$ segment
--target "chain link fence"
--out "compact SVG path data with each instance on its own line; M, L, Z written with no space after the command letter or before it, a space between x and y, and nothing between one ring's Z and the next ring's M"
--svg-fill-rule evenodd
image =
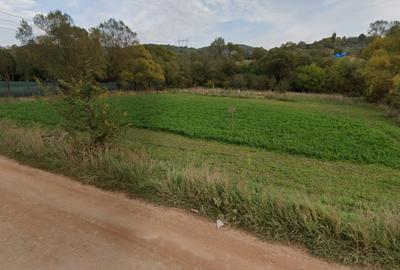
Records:
M42 89L36 82L30 81L0 81L0 97L24 97L41 96L44 94ZM47 90L57 92L59 88L57 82L44 82L43 84ZM117 83L111 82L105 83L100 83L101 86L111 91L119 90Z

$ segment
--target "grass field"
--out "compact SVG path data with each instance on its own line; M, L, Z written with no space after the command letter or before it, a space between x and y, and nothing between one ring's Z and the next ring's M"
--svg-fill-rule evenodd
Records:
M184 135L193 138L211 139L224 142L258 147L277 152L295 154L326 160L345 160L368 164L381 164L400 169L400 128L385 117L384 112L368 105L356 105L326 100L296 100L284 101L265 99L246 99L199 96L187 94L154 94L152 95L122 96L109 98L110 103L121 110L128 112L129 117L128 121L138 127L167 131ZM0 116L20 120L30 120L49 125L56 125L60 120L52 107L42 102L21 102L16 104L10 103L1 105ZM232 106L237 111L233 113L228 112Z
M132 127L116 141L115 148L106 153L76 153L52 130L60 121L54 109L43 101L0 102L0 118L10 118L12 122L0 121L0 152L23 160L34 165L71 175L104 188L121 190L133 195L181 206L198 208L203 214L214 218L218 217L233 225L245 228L269 239L286 240L306 246L316 254L335 261L383 267L389 269L400 269L400 172L398 163L400 155L400 131L396 124L387 118L382 110L366 104L327 99L297 97L286 100L264 99L245 99L184 94L154 94L109 97L110 103L129 113L128 121L139 127L169 131L162 132ZM229 107L236 107L233 129ZM43 123L45 127L37 127L31 122Z

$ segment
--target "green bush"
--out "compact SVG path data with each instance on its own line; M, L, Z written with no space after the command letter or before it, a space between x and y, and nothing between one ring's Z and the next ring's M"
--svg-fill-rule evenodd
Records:
M325 87L324 83L326 78L326 74L325 70L315 64L310 65L301 67L297 69L297 73L293 82L295 90L305 92L324 92Z
M58 110L63 119L62 126L72 137L79 138L82 132L87 135L90 141L90 145L97 147L98 146L103 146L119 133L121 125L116 114L116 111L101 99L98 98L105 90L92 81L84 79L70 83L60 82L60 84L63 94L63 102L59 105Z
M120 86L124 89L135 90L158 89L162 89L165 85L165 78L161 66L155 62L151 55L144 46L138 45L127 48L132 56L132 61L129 62L127 68L119 74L119 82Z
M378 102L383 100L390 92L393 87L393 82L392 80L393 76L391 70L392 65L389 53L385 49L381 49L376 51L373 55L368 61L363 71L364 76L366 81L366 88L364 94L367 101L374 102Z
M365 79L366 77L366 82L367 86L364 92L364 96L367 101L374 102L378 102L383 100L390 92L393 88L392 75L389 71L385 70L369 69L364 72Z
M326 75L326 83L325 81L326 90L332 93L341 93L345 95L354 96L362 96L365 88L365 80L360 71L365 61L353 59L345 58L344 59L340 59L334 62L334 64L327 69Z

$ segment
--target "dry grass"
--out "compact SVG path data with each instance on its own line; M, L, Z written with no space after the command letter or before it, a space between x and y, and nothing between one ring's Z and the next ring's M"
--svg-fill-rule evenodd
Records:
M347 97L342 95L336 94L325 94L311 93L289 92L282 92L267 90L264 91L250 90L224 89L218 88L192 88L188 89L172 89L167 92L186 93L213 96L231 97L246 98L263 98L281 100L286 100L307 99L328 100L348 103L359 102L362 98L357 98Z
M178 89L154 90L147 90L142 92L132 91L116 91L108 92L102 96L104 97L115 96L132 96L144 94L153 94L176 93L194 94L208 96L226 97L247 98L264 98L278 100L282 100L293 101L301 99L302 100L327 100L350 104L362 101L362 98L358 98L350 97L338 94L307 93L295 92L280 92L268 90L263 91L250 89L246 90L215 88L210 88L194 87L196 88Z

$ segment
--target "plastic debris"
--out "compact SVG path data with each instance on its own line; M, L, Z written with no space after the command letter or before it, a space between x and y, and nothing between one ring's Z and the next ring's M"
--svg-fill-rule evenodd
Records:
M221 220L217 220L216 225L218 229L220 229L225 225Z

